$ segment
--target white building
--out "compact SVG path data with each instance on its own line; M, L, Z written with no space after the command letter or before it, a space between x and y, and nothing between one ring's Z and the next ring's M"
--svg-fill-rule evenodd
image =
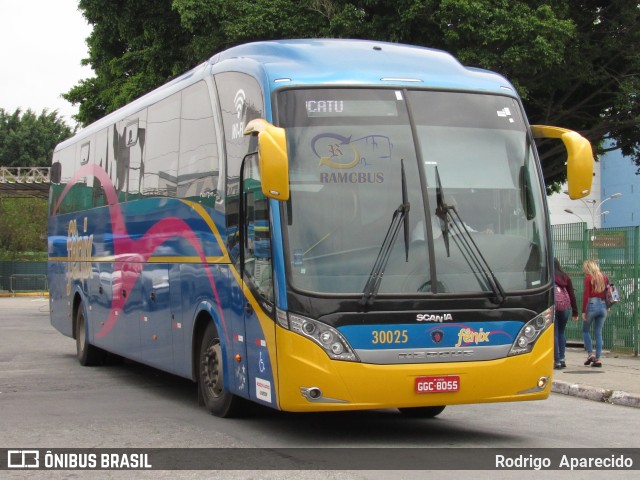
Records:
M551 225L581 222L586 222L588 228L624 227L640 225L640 175L636 174L637 167L630 158L622 156L619 150L608 153L600 157L600 161L594 163L594 176L590 195L580 200L571 200L566 193L557 193L547 197L550 213Z
M601 228L601 215L604 210L597 208L601 201L601 187L600 162L594 162L594 176L590 195L580 200L573 200L563 191L566 191L566 183L560 193L555 193L547 198L550 215L551 225L582 222L586 222L588 228ZM567 213L567 209L574 213ZM606 207L606 202L602 206Z

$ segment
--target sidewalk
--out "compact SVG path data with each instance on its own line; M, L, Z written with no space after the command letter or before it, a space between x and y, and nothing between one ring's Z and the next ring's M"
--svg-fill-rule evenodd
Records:
M0 291L0 298L26 297L49 297L49 292L36 291L34 292L16 292Z
M586 352L581 348L572 348L568 347L566 351L566 360L567 368L559 370L554 370L552 388L552 392L570 395L592 400L626 406L640 408L640 357L625 354L621 354L604 351L602 357L602 368L597 368L582 365L586 358Z

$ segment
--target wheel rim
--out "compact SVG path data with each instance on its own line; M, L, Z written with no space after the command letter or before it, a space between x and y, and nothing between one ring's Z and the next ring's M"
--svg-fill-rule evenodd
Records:
M220 343L215 343L210 345L203 354L202 363L202 376L203 386L210 397L220 397L223 391L222 366L222 353Z

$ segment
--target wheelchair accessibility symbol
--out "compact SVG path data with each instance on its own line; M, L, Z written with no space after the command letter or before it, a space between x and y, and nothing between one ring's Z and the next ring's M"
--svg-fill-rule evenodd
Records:
M264 373L264 372L266 368L265 363L262 356L262 352L260 352L259 355L259 369L260 373Z

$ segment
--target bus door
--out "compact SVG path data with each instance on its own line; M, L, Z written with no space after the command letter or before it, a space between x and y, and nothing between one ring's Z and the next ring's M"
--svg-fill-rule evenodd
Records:
M272 272L272 261L268 199L262 192L261 182L257 155L251 155L245 159L242 175L242 199L243 231L241 236L243 243L241 260L243 264L244 310L247 352L247 362L249 385L249 393L251 398L271 405L276 403L272 367L268 348L275 348L275 345L268 345L267 340L275 336L275 324L271 319L275 311ZM271 352L274 358L276 352Z

